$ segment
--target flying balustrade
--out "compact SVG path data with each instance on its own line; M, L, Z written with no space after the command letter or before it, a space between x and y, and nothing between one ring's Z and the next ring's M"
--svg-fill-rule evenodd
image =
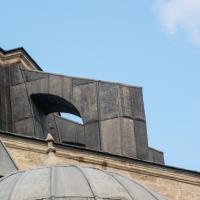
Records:
M42 72L42 70L23 48L19 48L10 51L0 50L0 129L5 131L35 138L45 139L49 131L52 135L57 143L63 143L75 145L85 148L123 156L133 158L164 164L163 153L149 147L148 144L145 115L142 91L142 87L136 87L123 84L82 78L72 77ZM60 116L60 113L69 113L81 117L83 121L83 125L67 119Z

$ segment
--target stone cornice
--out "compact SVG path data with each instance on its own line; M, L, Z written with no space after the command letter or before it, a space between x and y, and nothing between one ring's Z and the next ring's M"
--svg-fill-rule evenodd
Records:
M102 166L108 169L112 168L125 171L138 173L140 174L157 177L176 181L190 184L200 186L200 173L184 170L163 166L155 165L152 163L138 162L133 159L131 160L127 160L117 157L106 155L98 155L90 152L75 148L62 147L61 145L55 145L57 150L56 154L59 158L63 158L67 160L74 160L80 163L85 163L97 165ZM35 140L26 142L27 140L10 138L2 136L2 138L7 148L11 148L26 151L34 152L44 154L46 154L47 143L43 142L38 142Z
M17 63L22 63L25 68L29 70L37 70L42 71L42 70L37 64L25 50L26 49L20 48L15 49L7 51L6 51L1 48L0 49L0 65L9 65Z

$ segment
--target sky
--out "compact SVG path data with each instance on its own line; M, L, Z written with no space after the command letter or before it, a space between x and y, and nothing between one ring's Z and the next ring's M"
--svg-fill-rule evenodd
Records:
M143 87L144 100L147 123L149 146L156 148L164 152L166 164L172 166L193 170L200 172L200 161L199 157L200 147L200 25L200 0L145 0L141 1L131 0L70 0L30 0L6 1L0 0L0 16L1 20L0 35L0 46L6 50L23 46L44 71L72 76L85 77L100 80L119 82Z

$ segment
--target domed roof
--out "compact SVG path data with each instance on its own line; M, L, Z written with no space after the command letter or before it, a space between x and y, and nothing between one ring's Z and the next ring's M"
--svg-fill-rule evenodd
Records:
M36 200L41 199L50 200L60 200L75 199L77 200L89 198L94 199L116 199L139 200L162 200L166 199L156 193L133 181L123 176L113 173L97 169L91 168L86 168L75 166L50 166L46 167L42 167L33 169L26 171L17 172L10 175L1 179L0 180L0 199L7 200Z

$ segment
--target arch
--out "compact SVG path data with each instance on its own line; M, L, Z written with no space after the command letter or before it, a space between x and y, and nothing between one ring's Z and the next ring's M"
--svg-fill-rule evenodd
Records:
M42 93L38 93L36 94L32 94L31 97L35 104L40 107L41 110L47 115L51 113L60 112L64 113L68 113L76 115L80 117L81 117L81 115L77 108L71 103L65 99L61 97L55 95Z

